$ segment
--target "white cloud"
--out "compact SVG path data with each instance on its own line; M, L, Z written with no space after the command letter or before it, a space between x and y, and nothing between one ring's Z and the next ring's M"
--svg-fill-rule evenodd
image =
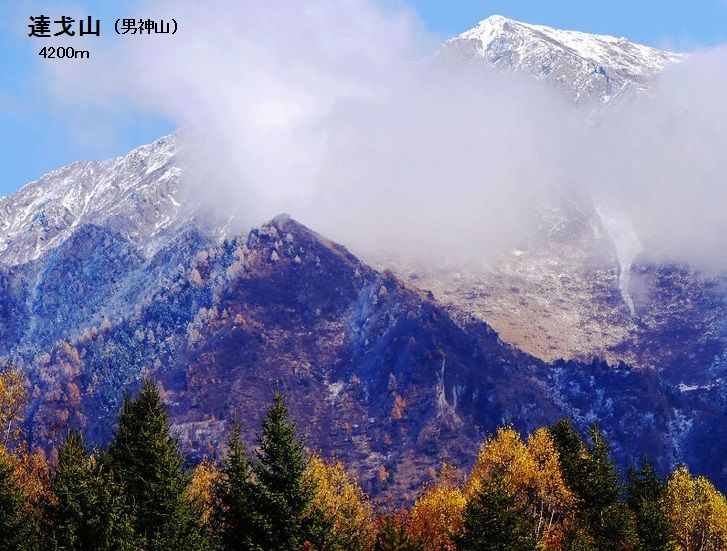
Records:
M663 75L659 99L647 98L612 108L595 124L539 81L469 66L444 66L423 58L437 47L409 12L387 10L369 0L238 2L217 0L206 2L156 2L146 12L151 17L175 17L181 26L177 36L118 41L95 54L93 61L54 72L54 90L67 102L133 103L167 115L195 133L195 145L189 157L191 186L216 211L236 210L247 224L256 224L283 211L358 249L386 247L450 257L486 260L521 237L529 227L541 202L564 189L582 189L617 209L630 213L647 253L678 260L723 263L727 161L727 111L722 98L727 97L727 55L720 49L695 54Z

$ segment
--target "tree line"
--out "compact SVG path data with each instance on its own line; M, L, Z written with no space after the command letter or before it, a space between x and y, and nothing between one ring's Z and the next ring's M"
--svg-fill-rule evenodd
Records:
M114 437L107 449L88 450L80 433L71 430L52 461L28 449L19 432L19 404L24 400L18 377L8 370L0 375L0 428L9 427L0 446L0 550L73 550L430 551L519 550L607 551L616 550L723 551L727 548L727 499L707 480L679 467L664 481L648 462L632 467L624 481L612 458L607 440L595 425L584 438L567 419L539 429L524 438L511 427L501 427L482 444L471 470L465 474L445 464L422 489L411 507L377 509L341 462L329 462L309 451L294 425L283 395L275 391L253 451L246 448L237 424L231 429L219 463L205 461L188 471L158 391L153 381L145 380L137 396L124 400Z

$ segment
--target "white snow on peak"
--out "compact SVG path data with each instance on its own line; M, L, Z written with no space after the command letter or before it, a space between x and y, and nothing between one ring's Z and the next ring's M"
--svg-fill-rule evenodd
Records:
M468 57L479 57L502 69L511 70L515 69L552 81L562 88L569 89L576 101L592 97L606 102L626 88L648 89L651 81L668 65L682 59L682 55L635 43L624 38L551 28L547 26L523 23L498 15L494 15L481 21L473 28L446 42L444 49L454 50Z
M563 48L571 50L581 57L600 65L609 66L619 62L627 62L635 72L642 72L647 68L662 70L668 63L678 60L682 55L632 42L625 38L574 31L557 29L543 25L528 24L497 15L493 15L481 21L473 28L461 34L457 38L473 38L481 40L484 46L502 34L532 34L533 39L547 40ZM621 53L614 58L614 53Z
M149 253L157 247L164 233L191 220L196 215L185 208L179 195L181 171L175 136L167 136L151 144L137 148L125 156L98 162L75 162L47 174L8 197L0 197L0 265L14 265L37 259L69 237L78 226L89 223L103 225L124 234ZM633 43L621 38L554 29L546 26L526 24L500 16L491 16L443 45L441 53L460 56L478 63L485 62L503 71L517 71L548 81L576 102L589 101L606 102L628 90L649 90L654 79L665 66L680 59L680 55Z
M155 248L155 237L161 232L185 221L189 214L182 212L178 199L180 169L176 162L177 147L175 137L171 135L135 149L124 156L102 161L76 162L50 172L28 184L12 195L0 198L0 265L15 265L34 260L61 243L81 224L95 224L107 226L120 232L138 243L149 252Z

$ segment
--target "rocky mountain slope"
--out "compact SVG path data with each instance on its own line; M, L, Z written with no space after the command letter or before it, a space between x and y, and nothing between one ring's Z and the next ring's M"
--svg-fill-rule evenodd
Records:
M727 278L723 275L705 274L688 266L651 263L637 255L627 264L619 256L618 243L609 232L607 225L592 203L584 201L576 207L569 200L548 209L533 234L491 267L463 266L426 266L389 262L410 283L431 291L454 310L462 310L492 325L504 340L546 361L568 358L588 359L599 356L614 364L622 362L639 367L655 369L675 385L707 384L715 376L709 367L720 359L727 347Z
M124 156L100 162L76 162L51 172L25 186L14 195L0 198L0 265L18 265L39 259L69 238L76 228L85 224L94 224L122 232L150 254L165 240L166 232L181 225L192 217L181 208L179 183L180 167L175 163L176 143L173 136L167 136L149 145L141 147Z
M640 260L626 221L583 196L544 206L539 228L492 268L411 266L394 259L373 267L287 217L280 217L245 235L227 236L224 227L203 228L182 195L176 140L172 135L114 160L74 164L52 172L0 202L0 352L26 369L33 389L29 423L35 443L52 448L68 423L83 429L91 442L104 443L125 389L133 389L145 372L161 381L177 428L193 457L200 457L237 416L251 429L274 384L285 387L313 447L347 458L373 492L404 497L441 458L464 465L485 432L506 421L523 430L569 415L581 428L598 419L621 456L647 453L666 469L681 461L727 488L724 445L709 438L727 426L727 295L724 278L707 276L685 266L651 265ZM616 39L550 29L493 17L446 44L442 51L547 79L578 103L598 103L648 87L659 71L678 56Z
M329 456L341 457L357 471L372 494L406 498L442 459L463 467L469 464L483 435L505 422L525 431L568 415L583 429L597 419L615 444L618 457L652 454L662 469L687 459L693 441L707 438L723 415L704 396L724 393L724 387L695 391L688 399L652 372L597 362L558 362L550 365L503 342L491 327L466 315L452 316L431 295L404 284L391 273L375 271L347 251L284 215L257 229L216 246L200 247L124 318L92 327L71 341L60 340L48 350L24 356L24 365L34 383L31 420L34 442L52 448L64 434L67 423L83 429L90 442L105 443L125 390L135 387L145 372L160 380L179 435L193 458L200 458L220 440L234 418L242 420L250 440L273 387L284 387L311 446ZM721 481L709 459L701 455L689 458L694 469L707 471ZM97 254L114 259L119 245L110 240Z
M650 88L656 76L669 64L681 60L681 55L631 42L626 39L551 28L546 26L523 23L497 15L493 15L483 20L471 29L447 41L442 50L442 54L458 56L473 60L481 60L501 70L522 72L548 81L561 90L574 102L608 101L622 94Z

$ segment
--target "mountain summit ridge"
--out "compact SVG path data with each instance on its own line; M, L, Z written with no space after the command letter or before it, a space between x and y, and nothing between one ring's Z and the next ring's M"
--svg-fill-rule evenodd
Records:
M70 237L75 229L85 224L107 225L130 237L151 254L160 246L166 231L182 225L191 219L190 213L181 208L179 178L181 170L178 165L176 136L172 134L163 137L150 144L141 146L122 156L100 161L78 161L49 172L24 186L14 194L0 198L0 265L18 265L38 259Z
M628 90L649 90L657 76L668 66L683 59L684 55L636 43L625 38L559 29L543 25L524 23L499 15L493 15L481 21L470 29L446 41L443 49L448 52L457 53L471 59L482 59L499 69L521 71L536 77L552 82L565 91L577 102L597 100L605 103Z
M86 223L108 225L130 237L151 255L163 244L164 234L179 228L193 219L194 214L182 208L178 136L170 134L121 156L101 161L77 161L47 173L9 196L0 196L0 265L12 266L36 260L70 236L75 227ZM518 71L549 81L576 102L607 102L629 90L649 90L658 74L670 64L682 59L682 55L634 43L622 38L555 29L547 26L524 23L493 14L472 28L446 41L441 51L449 55L463 56L471 62L483 61L499 70Z

